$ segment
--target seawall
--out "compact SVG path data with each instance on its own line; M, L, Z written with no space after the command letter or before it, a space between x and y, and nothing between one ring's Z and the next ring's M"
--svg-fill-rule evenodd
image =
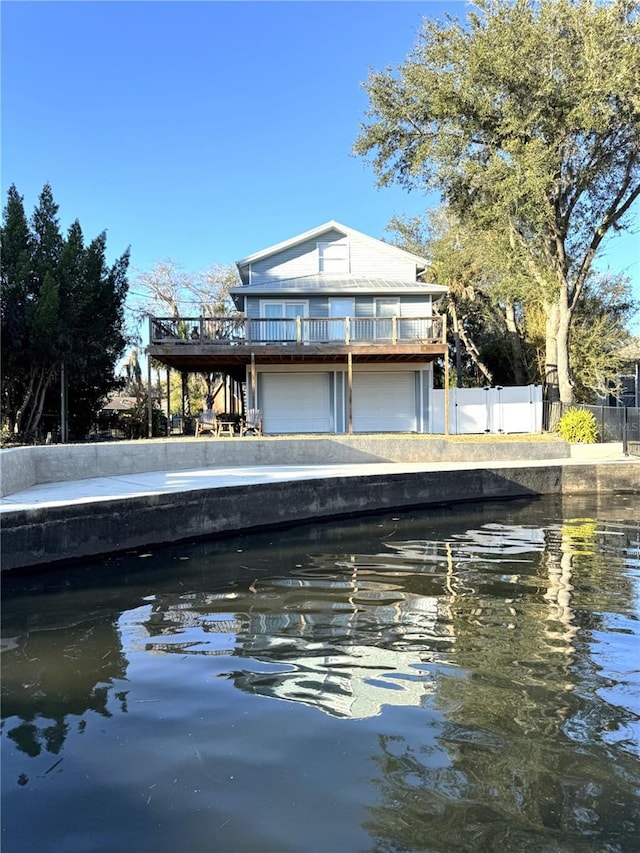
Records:
M0 455L0 496L4 497L38 484L145 472L262 465L282 465L351 464L371 462L419 462L438 463L518 461L530 459L563 459L572 456L572 447L559 439L531 439L493 440L484 436L474 440L459 440L429 435L374 435L342 436L338 435L254 438L181 438L25 447L1 450Z
M150 494L16 510L2 514L2 570L22 568L160 544L165 544L254 529L412 506L554 494L578 494L598 492L640 492L640 460L605 462L496 463L472 468L460 463L447 469L343 476L192 490L168 494Z

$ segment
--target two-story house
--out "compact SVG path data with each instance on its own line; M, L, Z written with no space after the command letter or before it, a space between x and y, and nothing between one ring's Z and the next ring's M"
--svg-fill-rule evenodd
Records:
M447 289L424 281L427 260L332 221L237 261L241 284L230 291L238 313L234 318L152 318L149 355L182 371L223 371L244 384L247 408L261 409L264 433L429 432L434 360L446 354L444 319L434 312L434 303Z

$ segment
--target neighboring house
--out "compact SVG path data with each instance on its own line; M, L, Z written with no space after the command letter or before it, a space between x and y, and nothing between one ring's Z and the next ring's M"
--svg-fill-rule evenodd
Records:
M110 393L100 411L99 414L114 414L118 415L122 413L130 413L135 410L138 402L135 396L128 396L115 393Z
M236 262L242 284L230 290L239 314L231 318L151 318L149 355L170 367L187 372L225 372L245 387L246 407L262 410L264 433L429 432L434 360L446 353L444 320L434 312L434 303L447 289L424 281L427 260L332 221Z
M602 402L606 405L624 407L640 407L640 338L635 337L629 343L620 349L618 354L622 360L622 366L613 383L613 390Z

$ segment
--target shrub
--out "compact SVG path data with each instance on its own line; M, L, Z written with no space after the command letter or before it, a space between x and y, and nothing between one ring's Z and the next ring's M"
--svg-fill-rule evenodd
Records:
M563 440L569 443L584 443L588 444L595 443L598 437L598 425L595 416L587 410L575 408L570 408L563 415L558 424L557 430Z

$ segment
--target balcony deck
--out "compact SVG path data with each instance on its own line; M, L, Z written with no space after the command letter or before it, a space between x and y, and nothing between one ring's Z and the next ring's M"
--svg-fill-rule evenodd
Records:
M267 318L253 319L241 317L190 317L178 318L150 317L148 354L152 357L174 369L190 372L224 371L239 375L253 359L261 364L346 362L350 354L354 362L399 361L431 361L446 352L444 317L438 316L425 317L351 318Z

